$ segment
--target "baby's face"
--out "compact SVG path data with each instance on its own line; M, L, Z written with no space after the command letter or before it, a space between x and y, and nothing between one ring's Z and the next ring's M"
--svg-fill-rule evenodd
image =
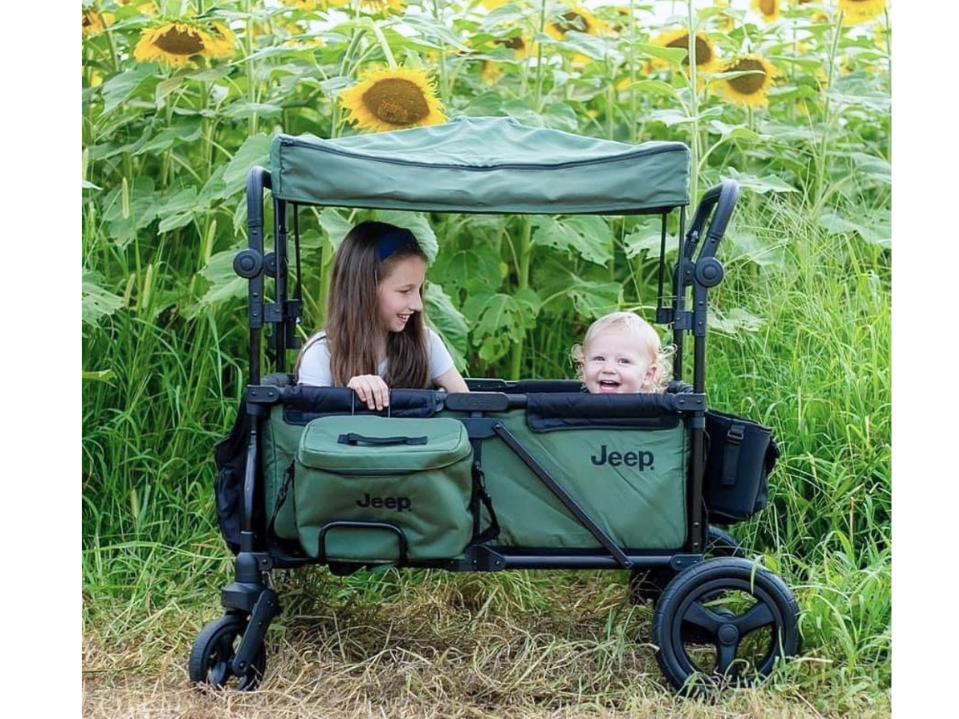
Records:
M610 329L595 335L584 348L583 380L589 393L633 393L649 391L656 378L656 368L651 366L654 357L652 349L628 330Z

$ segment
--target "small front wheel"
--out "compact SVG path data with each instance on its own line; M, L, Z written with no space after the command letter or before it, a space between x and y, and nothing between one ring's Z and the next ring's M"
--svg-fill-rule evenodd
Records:
M233 672L232 663L246 627L246 619L236 615L226 615L207 624L201 631L192 649L188 665L190 681L194 683L220 689L227 687L231 678L236 678L236 689L240 691L252 691L257 687L265 671L266 661L265 646L261 645L249 667L242 675L237 675Z
M764 568L742 558L722 557L701 562L680 572L666 588L658 602L654 618L653 639L658 648L657 660L665 676L676 689L701 692L725 683L740 684L771 673L777 659L795 655L799 651L798 605L782 579Z

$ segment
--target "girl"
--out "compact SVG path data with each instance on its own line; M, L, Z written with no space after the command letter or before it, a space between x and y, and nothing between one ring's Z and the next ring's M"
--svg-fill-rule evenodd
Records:
M368 221L357 225L346 236L336 253L330 287L326 328L308 341L299 355L295 369L296 381L306 385L350 387L371 410L389 406L389 387L426 388L435 385L451 393L468 391L465 381L456 369L449 352L437 334L426 326L423 313L423 295L427 264L427 257L410 231L387 223Z
M580 377L590 393L616 393L663 392L671 379L671 363L675 348L671 347L663 348L655 329L634 312L614 312L595 321L588 330L582 346L576 344L572 349L571 355L579 370Z

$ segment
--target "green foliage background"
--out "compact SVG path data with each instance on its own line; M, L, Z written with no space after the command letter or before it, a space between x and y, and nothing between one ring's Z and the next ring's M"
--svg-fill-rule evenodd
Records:
M730 11L659 0L593 8L614 30L602 36L571 31L558 41L542 30L571 8L563 3L512 2L488 12L482 2L421 2L396 14L369 13L357 7L305 9L261 2L159 2L162 17L225 21L239 38L235 57L173 69L132 59L141 31L162 21L144 13L144 3L95 3L84 8L104 19L101 31L85 33L83 51L83 378L84 583L88 621L102 619L98 606L119 599L141 613L152 602L182 598L181 585L205 569L218 568L211 589L228 577L213 513L211 446L230 425L245 381L245 282L231 273L232 256L246 244L244 182L250 165L265 164L270 137L278 131L332 137L353 132L336 97L366 68L396 62L429 71L448 115L511 115L529 124L623 141L680 140L692 146L698 192L726 177L738 178L745 192L721 251L728 279L713 295L708 384L711 404L771 424L784 449L769 510L737 531L795 590L803 608L804 651L825 661L802 664L790 681L824 683L847 697L888 690L890 674L890 114L888 21L842 29L834 2L787 5L779 22L767 25L737 2ZM469 376L571 377L568 353L593 318L618 307L650 315L655 303L659 229L643 218L428 215L326 209L302 213L306 330L321 326L331 255L348 227L369 215L408 224L437 249L427 310ZM735 76L690 77L683 49L664 50L651 43L661 30L681 27L707 33L724 60L749 51L766 57L779 71L765 108L743 108L722 98L722 84ZM535 38L540 51L521 58L504 43L517 37ZM483 68L502 72L493 85L484 83Z

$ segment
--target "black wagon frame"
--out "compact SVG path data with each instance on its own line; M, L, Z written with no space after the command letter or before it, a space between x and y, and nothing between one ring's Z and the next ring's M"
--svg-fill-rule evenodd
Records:
M689 430L691 458L687 479L687 536L681 552L643 551L620 548L501 422L485 413L525 407L528 394L551 381L507 381L495 379L467 379L471 394L440 394L447 409L468 413L462 420L473 442L496 436L508 446L598 542L602 549L550 551L473 545L458 559L409 561L405 555L405 538L398 526L365 522L333 522L322 530L356 527L390 529L398 534L401 567L440 568L451 571L496 571L510 569L625 569L668 568L676 572L702 561L707 530L703 506L706 398L705 389L708 293L723 280L724 268L715 255L739 196L738 183L727 179L704 193L687 231L686 204L606 214L654 214L662 217L656 322L671 326L675 346L674 381L682 384L686 333L693 335L693 389L662 396L669 408L681 415ZM270 171L256 166L249 172L247 184L248 246L234 258L235 273L248 280L249 376L243 409L248 430L242 496L242 516L233 582L222 590L221 601L226 613L219 628L208 624L197 643L216 648L217 632L227 629L243 635L235 651L226 652L224 675L249 676L250 669L263 662L263 640L269 623L280 611L278 597L270 585L270 571L327 562L322 550L317 558L296 553L271 534L272 523L265 505L260 457L261 424L273 405L282 404L295 388L262 377L261 358L264 348L276 373L286 373L286 353L301 347L296 331L303 312L298 213L301 204L273 197L274 248L268 253L264 245L264 192L272 187ZM667 278L666 246L668 218L678 209L678 254L671 277ZM292 233L295 284L291 293L289 238ZM191 660L191 676L204 670ZM272 280L272 299L267 298L267 277ZM270 325L273 329L266 338L263 330Z

